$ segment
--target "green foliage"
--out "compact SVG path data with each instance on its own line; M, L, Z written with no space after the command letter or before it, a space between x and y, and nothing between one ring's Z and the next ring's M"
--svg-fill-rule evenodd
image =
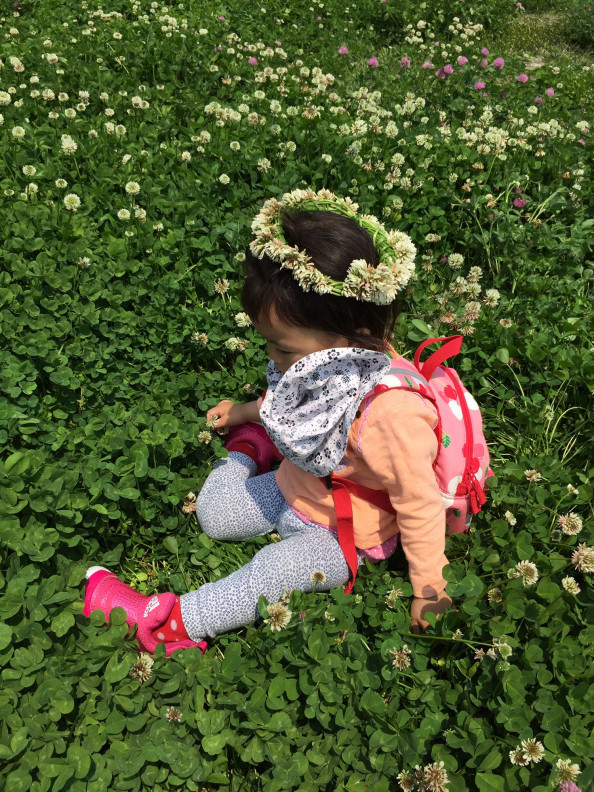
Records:
M567 16L564 18L563 27L564 34L568 40L588 51L594 50L594 16L592 10L592 4L587 0L575 0L569 7Z
M6 792L135 790L392 791L415 768L443 764L450 792L549 791L559 786L558 760L579 765L582 790L592 783L592 589L579 547L591 543L592 451L586 424L594 383L590 318L593 282L590 70L573 69L571 57L537 68L529 84L516 83L525 61L504 49L505 69L481 68L481 35L462 40L452 17L486 26L517 12L514 2L467 3L450 11L437 4L353 2L348 12L338 3L267 3L265 14L251 4L205 2L174 7L90 2L76 8L55 0L27 0L3 19L0 49L1 154L0 389L0 748ZM249 223L263 199L305 184L354 196L363 208L410 235L418 249L417 276L405 295L394 344L408 354L428 335L466 334L456 367L481 406L494 470L488 505L466 535L448 538L446 578L455 607L419 635L410 634L410 588L403 553L359 573L355 595L292 592L288 628L275 633L261 623L215 638L206 654L187 649L166 660L162 646L143 678L122 611L82 617L84 571L93 563L110 567L143 593L170 590L180 594L231 573L270 540L263 537L239 546L213 542L181 507L188 492L197 492L224 446L206 427L205 413L222 398L251 399L264 387L267 359L261 338L240 320L240 265L235 256L249 242ZM428 51L406 40L406 26L421 21L421 41L439 36L432 69L420 69ZM525 767L511 763L510 752L530 738L542 744L545 756ZM572 513L584 521L580 533L564 533L559 518ZM442 81L434 71L455 63L455 72ZM521 577L526 563L536 565L537 580ZM82 201L74 211L63 203L69 193ZM470 62L456 66L461 49Z

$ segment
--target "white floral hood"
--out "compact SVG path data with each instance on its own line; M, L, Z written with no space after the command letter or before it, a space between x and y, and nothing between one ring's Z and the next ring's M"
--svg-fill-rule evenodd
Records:
M343 347L327 349L307 355L295 363L283 374L269 361L267 371L268 390L260 408L260 419L268 434L280 452L298 467L319 477L324 476L347 463L344 459L348 441L348 435L358 407L364 396L375 387L390 368L390 358L382 353L360 348Z

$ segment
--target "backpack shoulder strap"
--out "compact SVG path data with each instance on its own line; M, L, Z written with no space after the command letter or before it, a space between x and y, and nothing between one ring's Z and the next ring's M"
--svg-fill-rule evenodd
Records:
M414 365L422 374L426 380L430 380L436 368L442 364L447 359L455 356L460 353L463 337L462 335L453 335L455 336L428 339L421 343L417 349L414 356ZM426 347L436 342L444 342L442 346L436 351L421 365L420 361L421 354Z
M358 556L354 539L352 504L350 497L350 492L372 503L383 510L396 514L386 491L374 490L352 481L332 474L320 478L327 488L332 490L337 519L337 527L338 541L350 571L351 577L344 590L345 595L351 592L356 578L358 565Z

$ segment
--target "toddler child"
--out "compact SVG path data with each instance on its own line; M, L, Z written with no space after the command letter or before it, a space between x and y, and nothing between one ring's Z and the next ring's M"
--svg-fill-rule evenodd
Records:
M246 252L242 303L257 331L268 343L267 389L260 399L243 405L224 399L206 415L225 434L228 457L216 461L196 500L196 514L202 530L216 540L242 540L276 531L282 539L260 549L249 563L228 576L179 597L171 593L148 596L137 593L106 569L97 566L88 569L84 614L123 606L130 626L138 624L136 636L142 650L152 653L159 642L165 642L167 656L176 649L206 646L205 639L248 624L256 618L259 596L275 604L290 590L326 590L347 584L351 574L338 540L333 493L323 482L331 472L371 489L387 491L396 515L352 495L354 541L359 565L366 557L374 563L391 555L400 541L407 559L414 596L411 607L412 630L425 629L424 613L442 614L452 602L444 590L445 511L432 466L437 450L435 407L420 394L395 388L363 400L386 373L396 352L390 344L397 315L397 296L412 275L415 249L407 235L385 229L374 216L357 214L357 204L326 191L298 190L266 202L251 226L255 236ZM270 470L274 460L282 460L277 471Z

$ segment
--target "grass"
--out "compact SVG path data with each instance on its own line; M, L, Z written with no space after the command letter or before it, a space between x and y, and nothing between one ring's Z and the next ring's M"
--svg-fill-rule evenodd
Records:
M576 44L570 36L570 19L571 3L562 2L536 4L533 10L509 20L501 26L487 31L481 41L490 51L505 52L510 56L515 54L525 59L527 72L543 66L561 65L560 62L570 61L575 69L592 65L592 53Z

